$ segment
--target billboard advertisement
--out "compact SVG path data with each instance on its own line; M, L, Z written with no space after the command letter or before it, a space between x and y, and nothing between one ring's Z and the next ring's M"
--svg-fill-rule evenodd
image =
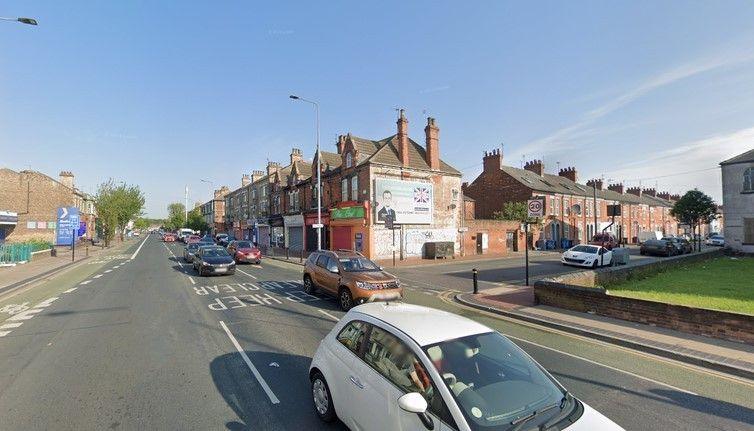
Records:
M79 213L77 208L73 207L61 207L57 209L56 245L71 245L73 241L75 232L76 234L80 227Z
M386 218L392 215L394 224L431 224L433 219L433 187L431 183L397 180L375 179L375 201L374 206L376 223L384 224Z

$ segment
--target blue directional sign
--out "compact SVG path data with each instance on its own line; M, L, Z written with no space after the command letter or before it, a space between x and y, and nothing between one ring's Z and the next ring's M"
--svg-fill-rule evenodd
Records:
M80 222L78 209L74 207L61 207L57 209L56 244L57 245L71 245L73 241L75 233L77 233L80 227L79 222Z

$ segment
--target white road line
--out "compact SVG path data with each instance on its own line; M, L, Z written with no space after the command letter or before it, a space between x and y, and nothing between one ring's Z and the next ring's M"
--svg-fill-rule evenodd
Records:
M256 269L261 269L264 268L260 265L262 264L257 265L255 264L253 264L249 267Z
M673 389L691 395L698 396L698 394L672 385L665 383L628 371L624 370L592 360L576 355L530 341L520 338L508 335L506 337L536 346L545 349L552 351L596 365L634 377L643 380Z
M137 249L133 254L130 259L132 260L135 259L135 258L141 249L148 239L150 237L146 237L139 247Z
M280 402L267 383L256 368L238 342L223 321L219 321L220 324L241 356L260 384L273 404L279 404Z
M318 310L319 312L332 319L337 322L340 320L340 319L333 315L323 310L319 309Z
M105 269L104 273L108 273L113 271L110 269L106 270Z
M13 329L18 327L22 325L24 323L22 322L17 322L15 323L7 323L3 324L0 326L0 330L9 329Z
M257 277L244 271L240 269L236 268L237 270L238 271L254 279L257 279Z
M70 293L76 290L77 288L78 287L74 287L64 291L63 293Z
M94 278L94 279L102 277L103 274L98 274L92 277Z
M193 278L189 276L189 278L190 282L194 285L196 284Z
M84 280L86 281L82 281L82 282L78 284L83 285L84 285L88 284L93 280Z
M0 337L3 337L9 334L12 331L0 331Z
M37 313L42 311L42 309L38 309L37 308L33 309L27 310L26 311L16 314L7 319L9 321L21 321L31 319Z
M41 302L34 307L35 308L43 308L48 306L52 304L51 303L60 298L56 297L52 297Z
M117 265L112 268L115 269L116 269L120 267L120 265Z

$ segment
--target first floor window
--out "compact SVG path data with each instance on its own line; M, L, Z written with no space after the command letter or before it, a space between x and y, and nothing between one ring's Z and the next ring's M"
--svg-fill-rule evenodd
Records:
M351 199L357 201L359 200L358 183L358 176L353 176L351 179Z
M348 180L347 178L343 178L341 182L341 195L342 193L341 200L344 201L348 201Z

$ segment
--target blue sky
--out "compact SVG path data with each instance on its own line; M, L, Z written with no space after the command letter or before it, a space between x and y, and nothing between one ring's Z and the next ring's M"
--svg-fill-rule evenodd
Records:
M523 158L542 158L549 172L560 166L577 166L581 180L596 176L680 193L695 186L720 199L719 161L754 146L754 3L729 1L641 2L321 2L173 1L83 2L72 1L6 1L0 4L0 16L32 16L40 21L38 28L0 21L0 165L16 169L32 168L55 176L61 169L75 172L77 185L89 192L108 177L141 185L147 196L146 212L152 216L164 216L168 202L183 201L184 184L189 184L191 200L209 200L212 187L200 178L237 188L242 173L264 168L267 159L286 161L291 147L301 147L308 159L315 151L312 107L288 100L292 92L321 102L323 149L334 150L335 136L347 132L376 140L395 133L395 106L407 108L412 138L423 143L424 112L438 119L441 156L472 180L481 169L482 151L503 145L505 163L519 166Z

